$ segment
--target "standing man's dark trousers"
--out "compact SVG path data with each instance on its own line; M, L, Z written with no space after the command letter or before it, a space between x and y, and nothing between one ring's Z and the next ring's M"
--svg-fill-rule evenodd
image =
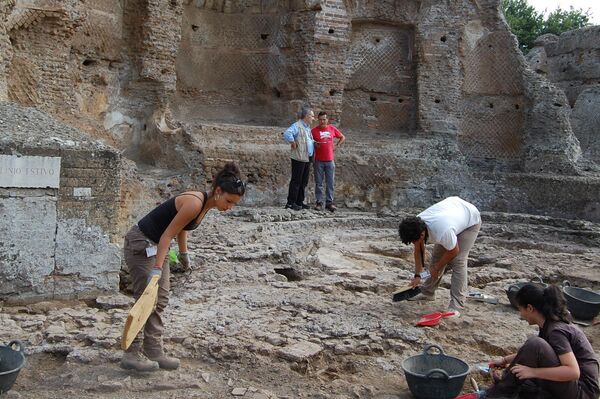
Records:
M304 162L291 159L291 177L288 194L287 203L289 205L296 205L301 206L304 204L305 194L305 190L308 184L310 167L310 162Z

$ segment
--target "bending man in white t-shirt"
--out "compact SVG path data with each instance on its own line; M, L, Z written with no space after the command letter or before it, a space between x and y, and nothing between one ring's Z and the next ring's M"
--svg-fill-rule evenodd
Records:
M457 311L464 307L467 290L467 263L468 255L475 241L481 226L481 218L478 209L473 205L457 197L450 197L433 205L415 217L407 217L399 224L399 233L403 244L414 244L415 275L411 283L414 288L421 283L420 273L425 269L424 260L426 242L430 242L435 244L432 255L429 271L431 275L422 285L420 294L410 300L434 300L435 292L445 271L452 270L449 310Z

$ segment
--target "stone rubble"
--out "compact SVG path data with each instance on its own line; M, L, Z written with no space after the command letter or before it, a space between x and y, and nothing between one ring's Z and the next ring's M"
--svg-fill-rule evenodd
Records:
M224 214L210 213L204 222L202 234L191 234L189 245L195 267L191 274L175 273L172 278L172 297L165 318L165 347L170 354L183 358L181 369L172 372L160 371L146 375L126 372L118 367L120 337L129 302L124 294L104 295L95 301L45 302L0 307L0 344L19 338L25 345L29 363L20 373L12 395L29 398L87 397L102 398L120 397L154 399L167 392L174 397L227 398L409 398L402 370L402 359L421 352L427 343L440 344L446 352L473 364L516 350L528 334L536 330L519 320L518 315L509 305L504 290L508 284L540 275L548 283L568 279L578 285L599 289L600 281L598 270L600 226L593 223L523 215L515 216L484 212L482 230L469 259L469 288L499 298L499 305L471 301L458 319L446 319L436 328L421 328L413 325L422 314L445 309L448 298L449 277L445 277L434 303L391 302L391 293L411 277L413 268L410 247L402 245L397 237L397 223L404 214L370 214L343 209L324 218L312 211L297 212L292 220L283 221L286 210L273 208L253 209L243 207ZM600 339L599 330L588 326L585 330L597 352ZM277 272L285 269L295 270L294 282ZM245 258L233 256L247 251L262 255ZM485 386L486 379L475 372L471 375ZM270 221L252 215L271 215ZM286 256L267 256L272 251Z

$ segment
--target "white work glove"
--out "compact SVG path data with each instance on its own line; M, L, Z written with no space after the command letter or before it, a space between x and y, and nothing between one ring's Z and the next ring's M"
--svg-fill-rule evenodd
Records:
M148 275L147 284L148 285L151 281L154 276L158 276L160 280L162 273L162 269L160 268L154 267L150 272Z

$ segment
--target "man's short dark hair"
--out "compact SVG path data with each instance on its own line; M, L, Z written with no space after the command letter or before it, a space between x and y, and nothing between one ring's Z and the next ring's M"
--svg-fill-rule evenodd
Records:
M420 217L416 216L413 216L404 218L399 225L399 233L401 240L404 244L409 244L414 242L418 240L423 232L426 231L427 227L424 221Z
M321 111L318 113L318 117L325 116L327 116L327 112L323 111Z

